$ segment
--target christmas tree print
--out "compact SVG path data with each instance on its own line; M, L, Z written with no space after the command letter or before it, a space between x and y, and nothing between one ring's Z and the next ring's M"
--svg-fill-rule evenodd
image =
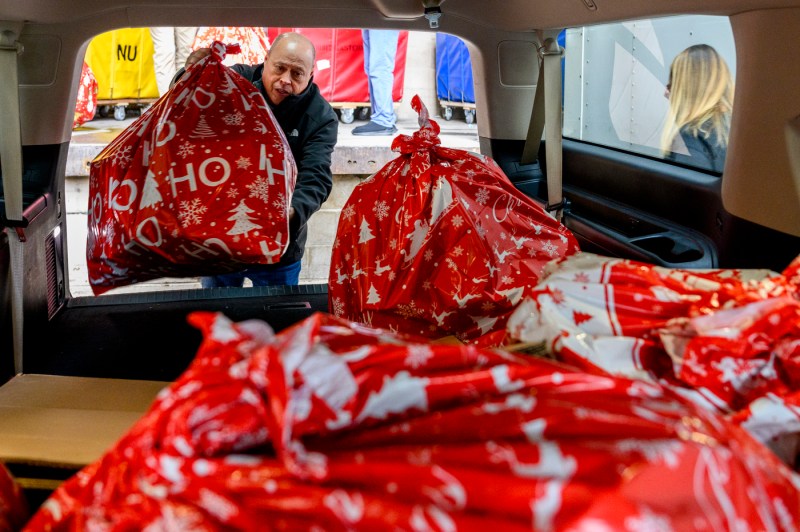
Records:
M201 115L199 120L193 131L190 135L191 138L207 138L214 137L215 135L214 131L211 129L206 120L205 115Z
M585 322L591 320L594 316L591 314L582 312L575 310L573 313L573 320L576 325L580 325Z
M158 184L155 179L155 174L149 169L143 187L141 200L140 203L140 208L152 207L164 200L158 190Z
M235 208L229 211L235 213L227 219L235 222L233 227L229 230L227 234L231 235L246 234L252 230L261 228L261 226L254 223L248 214L255 212L254 210L249 208L245 203L244 198Z
M370 286L368 293L367 303L371 304L380 303L381 299L376 289L372 283Z
M375 238L375 235L372 234L371 229L368 223L365 218L362 218L362 221L360 229L360 233L359 244L367 242L370 240Z

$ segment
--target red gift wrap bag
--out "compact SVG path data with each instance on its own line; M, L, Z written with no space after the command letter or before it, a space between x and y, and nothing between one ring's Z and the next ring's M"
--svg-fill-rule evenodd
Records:
M263 63L269 48L269 40L265 29L261 27L200 27L192 45L193 50L210 47L214 41L239 44L240 52L227 54L223 61L224 65L229 66L240 64L254 65Z
M781 274L764 270L685 270L664 268L630 260L606 258L584 252L548 265L548 271L530 297L525 299L509 319L509 334L522 342L540 343L549 354L585 370L664 383L710 410L728 415L747 428L758 439L773 448L791 466L800 454L800 410L797 405L797 394L800 390L800 277L797 273L800 256Z
M433 345L318 313L275 336L262 321L232 322L219 313L194 313L189 320L203 331L204 340L192 366L158 397L148 413L100 460L90 465L59 487L29 523L28 530L504 530L566 531L585 530L795 530L800 517L800 493L790 470L745 432L658 385L583 372L552 361L466 345Z
M26 521L30 517L27 503L18 483L14 479L4 465L0 463L0 532L12 532L17 530L21 530Z
M288 212L296 179L296 166L286 138L259 91L245 79L221 64L226 55L226 45L215 41L210 56L190 67L182 79L111 143L91 163L87 255L89 282L96 295L115 287L167 276L177 277L215 274L243 269L250 264L269 264L278 262L288 243ZM239 47L228 47L234 53Z
M438 123L428 118L428 112L417 95L411 104L419 114L420 129L412 136L398 135L391 147L401 155L356 187L341 213L332 255L329 279L329 307L337 316L398 332L431 338L453 335L462 341L482 346L502 345L506 339L505 322L516 305L536 284L547 262L579 251L573 235L512 184L493 160L478 154L440 147Z
M91 69L87 63L83 62L73 122L73 129L93 119L97 108L97 103L98 83Z

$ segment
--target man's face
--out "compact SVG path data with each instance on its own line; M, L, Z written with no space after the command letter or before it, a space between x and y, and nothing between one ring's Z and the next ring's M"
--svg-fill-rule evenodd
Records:
M283 39L271 48L265 61L262 77L262 81L270 101L276 105L280 104L287 96L301 93L308 86L313 70L313 56L311 48L304 42L288 39Z

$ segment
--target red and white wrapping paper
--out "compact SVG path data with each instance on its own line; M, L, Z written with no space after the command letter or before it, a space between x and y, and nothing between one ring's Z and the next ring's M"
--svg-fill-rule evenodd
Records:
M3 464L0 464L0 532L12 532L21 529L27 519L30 517L27 502L19 486L12 476Z
M62 485L29 523L28 530L189 530L254 529L375 530L624 530L748 529L793 530L800 517L800 493L789 469L745 432L658 385L586 373L551 361L462 345L431 345L318 313L274 337L263 322L232 323L221 314L195 313L189 319L203 330L205 339L192 366L157 398L150 411L102 458Z
M288 245L288 212L296 178L296 166L286 138L259 91L251 83L221 64L227 46L215 41L210 56L190 67L184 77L111 143L91 163L87 255L90 285L96 295L109 289L159 277L197 276L239 270L250 264L270 264L278 261Z
M546 262L577 252L578 246L572 234L514 186L491 158L465 151L440 147L439 125L431 119L417 95L411 105L419 114L420 129L411 136L398 135L391 146L400 155L355 188L341 213L332 255L329 279L329 308L338 316L398 332L431 338L453 335L465 342L487 347L504 344L506 319L517 303L536 284Z
M678 392L717 412L732 415L765 444L785 449L780 454L792 465L796 457L785 454L786 447L800 449L800 415L796 397L787 403L783 400L800 391L800 277L797 273L800 257L781 274L764 270L691 270L669 269L633 261L601 257L588 253L581 253L549 265L548 272L530 298L522 302L509 321L509 335L524 342L543 343L548 353L585 370L661 382L678 388ZM772 420L777 418L785 421L777 432Z
M97 108L98 83L89 65L84 61L83 63L79 85L73 124L73 129L93 119Z
M265 29L261 27L200 27L192 45L193 50L210 47L214 41L239 44L240 49L239 53L231 53L226 55L222 62L227 66L238 64L257 65L264 61L269 48L269 39Z

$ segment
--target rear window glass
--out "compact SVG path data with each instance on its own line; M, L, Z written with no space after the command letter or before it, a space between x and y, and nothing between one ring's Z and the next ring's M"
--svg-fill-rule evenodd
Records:
M735 51L732 31L728 17L680 16L567 29L564 38L565 53L564 70L564 136L668 160L713 172L722 172L726 153L731 110L734 96Z

